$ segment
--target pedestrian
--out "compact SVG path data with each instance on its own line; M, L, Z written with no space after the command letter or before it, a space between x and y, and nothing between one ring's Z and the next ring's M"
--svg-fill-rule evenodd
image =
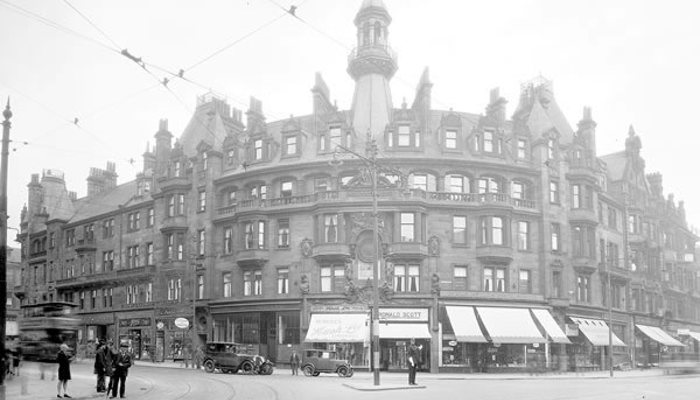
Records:
M420 349L415 343L415 339L410 339L410 344L407 350L407 355L409 371L408 380L409 385L418 385L415 381L417 368L420 362Z
M203 353L202 346L196 346L194 354L194 360L193 364L196 364L196 368L197 370L201 369L201 366L203 358Z
M22 355L22 351L21 347L18 343L14 350L13 355L13 374L16 376L20 376L20 364Z
M113 373L114 377L112 383L112 394L110 398L115 398L117 394L117 389L119 389L119 397L124 399L126 379L128 374L128 370L132 364L132 359L131 355L128 351L128 345L125 341L120 344L119 352L113 361L114 370Z
M110 395L111 389L114 384L114 361L118 353L114 346L113 342L110 338L107 343L103 350L104 354L105 370L105 376L109 378L109 382L106 388L106 395Z
M67 392L68 381L72 379L71 378L70 363L73 359L69 353L69 346L64 343L60 345L58 355L57 354L58 370L57 397L60 398L72 398ZM61 388L63 388L63 395L61 395Z
M97 375L97 380L96 389L97 393L102 393L106 391L105 378L105 351L106 343L104 339L100 339L97 347L95 353L94 373Z
M190 349L190 345L185 345L187 346L183 346L183 356L184 366L186 369L189 368L190 358L192 353Z
M293 348L290 358L290 366L292 370L292 375L298 375L298 371L300 364L300 358L296 350L294 349Z

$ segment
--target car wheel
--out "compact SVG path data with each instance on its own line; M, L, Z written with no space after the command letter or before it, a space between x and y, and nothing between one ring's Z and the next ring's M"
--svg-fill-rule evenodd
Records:
M307 364L302 367L303 374L308 377L309 376L314 376L315 370L312 364Z
M212 373L214 372L216 368L215 364L213 360L209 359L204 362L204 368L207 373Z
M314 371L313 376L316 377L320 375L320 371Z
M345 377L349 378L353 376L354 374L354 369L352 367L348 367L348 370L345 376Z
M337 369L336 373L337 371L338 376L343 377L345 377L346 376L348 372L348 368L345 366L341 366Z
M271 375L273 372L273 367L269 364L263 364L263 366L261 368L261 374L264 375Z
M249 361L245 361L241 364L240 369L240 370L247 374L252 374L254 368L253 364Z

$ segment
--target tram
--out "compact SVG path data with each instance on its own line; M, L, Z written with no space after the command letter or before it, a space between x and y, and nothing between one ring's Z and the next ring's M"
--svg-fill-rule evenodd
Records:
M27 360L50 362L55 361L60 346L63 342L68 345L71 351L75 352L77 345L77 332L82 321L73 314L76 304L68 302L45 302L21 306L21 317L19 323L19 334L22 357Z

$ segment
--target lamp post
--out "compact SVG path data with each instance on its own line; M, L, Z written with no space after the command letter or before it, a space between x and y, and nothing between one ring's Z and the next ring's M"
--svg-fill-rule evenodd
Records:
M373 264L372 303L370 318L371 351L373 371L373 383L376 387L380 385L379 359L380 358L379 337L379 271L381 264L381 255L379 243L379 235L378 231L379 227L377 181L379 167L376 158L378 150L375 139L368 139L366 149L366 156L361 155L352 150L340 145L336 145L336 154L339 149L355 156L365 163L370 173L372 198L373 234L375 259Z
M2 148L0 166L0 299L3 303L0 306L0 354L5 355L6 304L7 292L6 282L7 260L7 187L9 147L9 137L11 125L10 119L12 115L10 107L9 97L3 114L4 120L2 123L3 128L2 139ZM4 363L0 363L0 393L0 397L5 398L5 389L4 380L6 373Z
M612 299L611 278L612 278L610 269L611 263L606 264L607 275L607 279L608 315L609 319L608 336L609 341L608 344L608 356L609 372L611 379L614 375L613 368L613 355L612 322Z

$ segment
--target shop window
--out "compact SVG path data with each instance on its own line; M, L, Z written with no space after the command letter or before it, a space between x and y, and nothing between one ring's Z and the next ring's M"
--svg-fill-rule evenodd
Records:
M278 344L283 345L289 345L300 344L300 316L298 311L291 311L287 312L277 312L278 322L277 326L278 336Z

